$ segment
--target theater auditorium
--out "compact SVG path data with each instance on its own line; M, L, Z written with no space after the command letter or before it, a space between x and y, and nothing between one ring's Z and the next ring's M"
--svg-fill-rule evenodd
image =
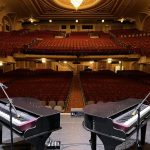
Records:
M142 150L150 150L150 44L150 0L55 0L0 0L0 149L5 150L46 150L50 149L71 150Z

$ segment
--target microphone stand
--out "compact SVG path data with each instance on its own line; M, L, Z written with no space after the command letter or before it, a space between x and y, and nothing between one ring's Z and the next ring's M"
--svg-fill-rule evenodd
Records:
M0 86L3 91L9 102L9 106L10 118L10 126L11 140L11 150L13 150L13 136L12 123L12 108L13 108L17 116L19 117L19 115L17 115L17 112L14 105L13 104L11 97L10 99L9 97L4 89L5 88L7 88L4 84L0 83Z
M137 127L136 141L136 150L142 150L142 149L141 145L139 141L139 137L140 123L140 114L141 108L140 106L137 110L138 114Z
M136 150L142 150L142 149L141 145L139 141L139 137L140 123L140 113L142 104L146 101L150 94L150 91L138 106L137 105L136 111L138 115L137 124L137 128L136 141Z

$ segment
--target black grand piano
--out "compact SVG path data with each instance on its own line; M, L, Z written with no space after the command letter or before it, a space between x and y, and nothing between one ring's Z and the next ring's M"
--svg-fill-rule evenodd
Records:
M131 98L116 102L110 102L106 103L100 102L96 104L87 105L84 109L84 118L83 125L85 129L91 132L91 138L90 140L91 144L91 148L92 150L96 150L96 137L98 136L103 143L104 145L105 150L115 150L116 146L124 142L132 136L136 131L137 123L136 125L138 115L137 114L133 115L133 113L138 105L142 100L138 99ZM141 144L145 144L145 138L147 122L149 120L150 116L150 106L147 104L143 104L140 113L141 120L140 124L141 132Z
M41 105L40 101L36 99L32 98L24 97L16 97L12 99L18 114L21 116L19 117L18 118L14 110L12 108L12 124L13 132L14 132L18 135L24 140L32 144L36 150L44 150L45 144L46 139L50 136L51 133L57 130L61 129L60 124L60 114L58 111L47 108ZM0 135L0 141L2 145L2 125L6 126L6 127L10 128L10 116L9 111L8 100L4 98L0 100L0 124L1 122L0 130L1 128Z

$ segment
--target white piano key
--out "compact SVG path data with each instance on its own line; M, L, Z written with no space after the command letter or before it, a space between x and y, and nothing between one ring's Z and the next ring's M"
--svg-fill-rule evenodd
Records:
M135 109L131 110L128 112L114 119L113 118L113 123L118 125L122 127L129 128L134 124L136 123L138 118L138 114L132 115L132 114L134 110ZM141 118L150 112L150 106L148 105L143 104L142 108L140 112L140 116Z

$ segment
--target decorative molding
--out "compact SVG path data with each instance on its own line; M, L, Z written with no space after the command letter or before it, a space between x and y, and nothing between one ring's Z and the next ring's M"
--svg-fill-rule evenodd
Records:
M18 12L20 19L22 15L24 18L32 16L35 17L39 19L65 19L71 19L75 18L82 19L96 19L98 20L102 18L105 19L114 19L122 17L128 17L133 18L137 16L137 12L147 11L149 14L149 8L148 10L149 4L149 0L140 1L136 0L88 0L84 0L84 1L80 10L80 7L77 11L73 9L75 8L73 7L68 7L67 9L67 5L71 5L69 0L20 0L20 4L16 2L15 8L19 9L15 11ZM21 12L19 8L23 8ZM3 4L2 7L0 6L1 9L3 9ZM62 4L63 6L60 5Z

